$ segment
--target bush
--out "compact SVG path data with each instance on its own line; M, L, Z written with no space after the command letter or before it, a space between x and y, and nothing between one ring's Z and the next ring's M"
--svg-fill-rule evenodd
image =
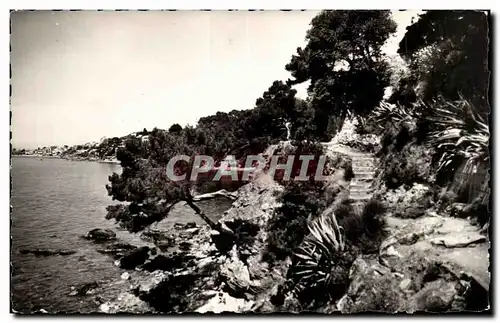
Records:
M121 227L126 229L133 234L143 230L148 226L156 222L161 221L168 213L169 209L170 208L161 203L155 204L145 204L140 206L136 204L132 203L129 205L120 204L114 205L110 205L106 208L107 212L106 217L107 220L114 219Z
M469 217L476 220L481 227L488 223L489 223L491 217L491 213L488 206L482 197L480 197L475 199L472 203L466 206L462 211L460 217Z
M387 188L392 189L398 188L402 185L411 186L415 183L432 183L433 181L432 158L433 150L425 146L407 145L399 152L392 152L386 155L382 160L382 180L385 184Z
M362 211L357 213L349 199L344 199L334 209L334 213L324 214L311 222L316 225L310 225L311 234L304 241L294 254L291 267L289 269L286 288L291 289L299 301L308 309L315 309L328 303L332 300L337 300L344 295L349 285L349 271L353 262L360 253L377 252L380 244L385 236L385 222L382 216L385 211L385 207L381 202L373 200L366 203ZM338 222L321 222L325 216L330 216ZM344 231L335 229L342 227Z
M269 224L268 233L266 244L265 260L272 264L279 260L283 260L290 256L293 252L303 240L308 231L307 224L307 220L310 215L314 216L320 213L324 206L324 202L321 197L323 192L322 184L317 182L289 182L279 200L283 204L280 208L276 210Z
M395 138L394 145L396 151L401 151L406 144L408 144L412 137L411 138L410 130L408 125L403 123L400 128L398 133Z
M369 253L377 251L379 246L385 235L385 226L386 224L383 215L386 210L386 206L381 202L373 199L365 203L361 212L357 211L351 204L349 200L346 200L336 207L335 213L341 227L343 227L347 242L357 248L363 253Z

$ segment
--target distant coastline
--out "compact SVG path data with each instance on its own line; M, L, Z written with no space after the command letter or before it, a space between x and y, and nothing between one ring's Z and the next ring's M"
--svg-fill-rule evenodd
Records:
M111 164L115 164L119 165L120 163L121 162L115 159L104 159L86 158L82 157L60 156L44 155L26 154L13 154L12 157L36 158L45 159L63 159L73 161L85 161L102 163Z
M143 142L148 141L150 132L143 128L143 131L132 133L122 137L103 138L98 142L90 142L83 144L70 146L66 145L60 146L52 146L40 147L33 149L19 149L13 148L11 152L11 156L22 156L40 158L56 158L74 161L87 161L112 164L120 164L116 156L119 148L121 147L125 147L125 143L130 140Z

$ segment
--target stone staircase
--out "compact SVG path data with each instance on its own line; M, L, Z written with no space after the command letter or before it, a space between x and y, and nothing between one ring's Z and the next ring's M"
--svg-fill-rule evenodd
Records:
M361 211L365 203L372 198L374 189L373 182L375 175L375 169L377 161L376 157L371 153L355 151L351 148L341 145L333 143L323 143L324 147L328 149L328 151L341 153L349 156L352 160L352 164L354 176L350 183L350 193L349 197L352 202L351 204L357 209Z
M376 158L370 153L352 152L348 154L352 159L352 162L354 177L351 181L350 186L350 198L353 202L358 203L363 203L371 199L373 192L373 181L375 174L375 170Z

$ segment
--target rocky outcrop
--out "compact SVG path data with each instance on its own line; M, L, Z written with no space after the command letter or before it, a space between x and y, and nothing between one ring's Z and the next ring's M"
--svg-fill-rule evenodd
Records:
M91 240L95 242L103 242L116 240L116 233L113 231L109 229L103 229L97 228L88 232L84 237L85 238L89 240Z
M69 295L72 296L84 296L93 294L95 290L99 285L97 282L91 282L89 283L85 283L78 286L72 286L71 289L72 290Z
M137 249L137 247L127 243L116 242L102 248L97 249L97 251L103 254L105 254L110 255L116 259L122 258L125 254L129 252Z
M149 257L150 248L146 246L144 246L136 249L127 253L120 259L119 266L124 269L133 269L145 263L146 261Z
M437 312L477 310L484 310L488 308L489 274L488 244L486 238L478 233L478 228L470 225L468 221L440 216L426 217L415 220L404 220L399 218L389 217L388 222L392 234L381 245L379 255L361 255L352 265L349 278L351 282L347 293L337 304L337 309L344 313L372 311L395 312Z
M283 282L286 274L286 266L271 268L262 259L265 249L267 234L267 224L276 208L279 204L276 200L283 188L269 178L264 176L252 183L241 187L238 193L238 198L220 220L219 224L235 233L237 239L224 237L220 232L214 231L207 226L198 226L194 223L183 224L178 223L166 231L148 231L142 235L144 239L157 244L169 241L171 247L160 251L154 256L150 254L141 266L136 261L127 268L137 266L142 271L131 271L128 278L132 287L130 291L120 294L116 300L101 304L101 312L114 313L137 308L141 312L147 311L143 305L147 304L150 312L243 312L273 308L268 303L272 294L276 292L275 286ZM123 268L124 256L119 264ZM139 254L146 256L146 251ZM131 252L137 253L141 248Z

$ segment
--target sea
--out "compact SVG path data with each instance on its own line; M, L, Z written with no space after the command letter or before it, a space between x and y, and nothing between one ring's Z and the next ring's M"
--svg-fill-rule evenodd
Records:
M128 287L123 284L114 283L120 280L120 275L125 271L116 266L112 258L96 251L100 246L82 238L89 230L96 228L107 228L116 232L119 241L139 246L148 245L138 234L132 234L120 228L114 221L105 219L107 205L119 203L109 197L105 188L110 174L122 172L120 165L85 161L71 161L62 159L16 156L11 159L11 222L10 233L11 249L11 311L19 313L31 313L42 310L51 313L98 313L99 304L114 297ZM156 225L157 228L166 228L178 222L182 223L195 222L201 226L205 223L189 208L180 202L161 223ZM219 200L205 201L200 205L209 217L217 221L230 206L230 201ZM70 255L38 256L20 253L21 249L62 249L76 251ZM100 287L98 295L73 296L76 287L96 281Z

